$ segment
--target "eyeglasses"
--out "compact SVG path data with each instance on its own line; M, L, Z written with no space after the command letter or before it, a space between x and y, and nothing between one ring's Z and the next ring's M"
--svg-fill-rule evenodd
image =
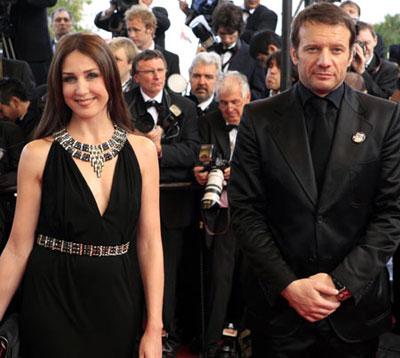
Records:
M159 69L145 70L136 70L136 73L144 73L146 75L156 75L156 74L160 75L165 73L166 71L166 69L164 68L157 68Z

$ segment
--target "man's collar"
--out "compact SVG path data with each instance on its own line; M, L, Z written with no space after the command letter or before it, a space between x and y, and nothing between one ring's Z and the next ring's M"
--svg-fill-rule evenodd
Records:
M214 93L209 99L205 101L198 104L198 107L203 111L205 111L209 106L214 99Z
M340 106L344 93L344 84L342 83L339 87L334 90L324 97L326 99L330 102L339 110ZM301 102L302 106L304 107L308 100L312 97L318 97L317 95L312 92L307 88L299 81L297 87L297 92Z
M143 91L141 87L140 86L140 91L145 103L146 102L149 101L154 100L159 103L162 103L163 94L163 90L161 91L154 97L153 98L149 96L145 93Z

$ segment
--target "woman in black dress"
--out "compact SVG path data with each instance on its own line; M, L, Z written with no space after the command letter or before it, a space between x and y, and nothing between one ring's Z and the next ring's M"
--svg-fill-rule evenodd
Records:
M60 42L49 72L47 105L35 139L24 148L19 167L17 207L10 239L0 259L0 319L18 286L22 280L22 304L20 318L22 357L58 358L67 357L100 357L131 358L139 353L141 357L161 357L162 306L163 286L163 261L160 234L157 154L153 144L145 138L130 134L131 121L123 99L118 71L111 52L105 42L97 35L80 33L67 36ZM142 288L146 304L146 324L142 324ZM137 350L138 337L144 327L144 332Z

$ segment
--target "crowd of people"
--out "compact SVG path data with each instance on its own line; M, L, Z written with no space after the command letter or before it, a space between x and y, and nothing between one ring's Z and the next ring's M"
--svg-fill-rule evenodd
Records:
M174 85L181 74L179 56L166 49L165 34L171 23L165 8L152 6L152 0L140 0L133 6L114 0L93 19L97 26L112 33L111 41L90 33L73 31L73 16L67 8L56 8L51 15L52 40L47 29L46 9L57 1L19 1L11 7L11 19L16 29L13 40L17 59L2 58L0 89L0 314L3 323L18 314L21 357L176 357L181 344L209 358L247 356L249 348L253 357L375 357L382 332L400 332L400 120L400 58L396 58L395 46L388 61L382 39L371 24L362 21L360 6L349 0L339 6L321 1L304 8L293 20L291 27L291 88L281 90L282 40L276 31L277 15L257 0L244 0L242 7L224 0L180 0L178 5L186 16L186 22L200 41L189 68L189 88L177 91ZM393 259L393 281L388 280L388 262ZM32 25L41 31L20 35Z

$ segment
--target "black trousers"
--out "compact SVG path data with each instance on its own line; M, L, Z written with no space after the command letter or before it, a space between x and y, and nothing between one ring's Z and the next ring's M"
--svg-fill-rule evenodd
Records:
M272 337L267 335L256 327L252 327L251 332L253 358L350 358L375 358L379 340L378 337L370 340L354 343L349 343L344 341L338 337L329 324L328 320L324 320L314 323L305 322L293 335L286 337Z

